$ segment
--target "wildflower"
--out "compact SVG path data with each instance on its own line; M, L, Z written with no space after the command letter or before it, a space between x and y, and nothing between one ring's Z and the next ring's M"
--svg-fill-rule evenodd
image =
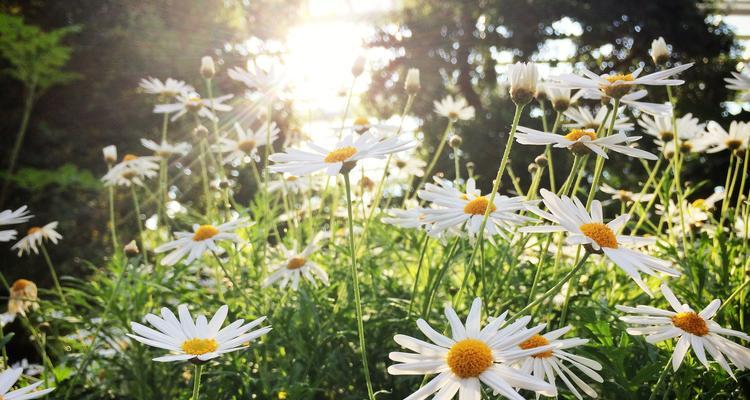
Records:
M154 156L136 156L132 154L126 154L123 158L121 162L113 166L101 179L106 186L124 186L129 187L133 184L142 186L145 179L155 177L158 173L159 166L158 162L159 158Z
M536 100L541 103L542 102L546 101L549 97L548 90L546 83L539 81L537 85L536 91L534 95L535 100Z
M44 370L44 366L39 364L29 363L28 359L24 358L23 359L12 364L10 368L19 368L23 369L23 374L30 376L37 376L42 374Z
M672 111L672 107L670 103L655 103L639 101L643 98L648 95L648 91L643 89L623 95L620 99L620 104L629 106L640 111L640 112L655 115L671 115ZM593 90L582 90L578 93L582 93L582 97L592 100L598 100L603 104L611 104L612 102L611 98L603 94L599 91Z
M281 242L277 248L285 259L283 263L275 265L271 267L271 274L262 282L262 287L267 287L277 282L280 288L285 288L291 280L291 287L294 291L298 289L300 278L303 277L309 281L313 286L317 286L315 278L319 279L323 284L328 285L329 281L327 273L315 263L310 260L311 255L318 250L318 243L324 235L318 235L311 243L300 252L297 249L297 244L291 249L286 248Z
M420 70L416 68L409 68L406 75L405 82L405 89L408 95L416 95L421 88L420 81Z
M287 71L278 65L274 63L264 70L256 65L249 62L246 70L238 67L231 68L228 72L229 78L242 82L248 87L257 91L268 100L272 99L278 96L286 84L287 80Z
M151 140L147 139L141 138L141 144L148 149L153 151L157 157L164 158L168 158L174 155L185 155L189 152L191 147L190 144L184 142L173 144L164 141L159 144Z
M433 102L436 113L453 121L462 120L469 120L475 118L475 109L467 103L465 99L459 98L454 99L453 97L449 95L442 100Z
M270 125L256 130L249 129L247 130L243 129L239 123L235 123L234 126L237 137L237 141L226 137L219 138L219 143L213 146L214 151L225 153L224 158L224 162L228 164L236 163L241 164L245 161L246 157L250 157L253 161L257 162L261 161L258 152L258 148L267 145L267 138L270 139L270 145L277 140L280 131L274 122Z
M750 336L742 332L724 328L712 320L721 305L721 300L715 299L708 304L704 309L697 313L687 304L681 303L666 284L661 284L661 292L673 310L665 310L653 307L640 305L636 307L616 306L619 311L637 315L619 317L622 321L637 326L626 329L630 335L646 335L645 340L651 344L674 338L678 338L672 358L672 366L674 371L678 370L688 350L692 347L695 355L702 364L708 368L708 362L706 352L728 373L736 379L726 359L740 369L750 368L750 350L722 336L730 336L739 338L745 341L750 341Z
M415 144L410 141L402 141L397 137L381 140L368 132L360 136L348 135L341 140L331 149L327 149L312 143L307 144L312 151L289 149L285 152L271 155L269 159L277 163L269 168L274 172L284 172L299 176L308 175L323 169L329 176L333 176L341 172L348 173L358 161L369 158L385 158L385 156L412 148Z
M573 123L565 124L562 126L568 129L574 128L579 129L589 129L598 131L602 124L607 124L609 120L608 116L607 109L603 107L600 108L594 116L588 108L582 107L578 107L576 108L571 108L564 113L566 117L574 121ZM634 129L634 127L627 117L619 117L615 122L613 129L616 131L629 131ZM621 108L618 112L618 116L624 108Z
M746 148L750 139L750 124L743 122L731 121L729 132L725 131L717 122L710 121L707 126L707 133L705 136L705 143L708 148L705 152L710 153L715 153L724 150L734 151L743 150Z
M366 63L366 59L364 56L360 55L355 60L352 66L352 74L355 78L359 76L364 72Z
M30 215L26 205L25 205L14 211L10 209L0 212L0 226L18 224L26 222L34 216ZM13 240L16 238L17 230L0 230L0 242L5 242Z
M520 400L524 398L514 388L532 390L550 396L557 395L555 387L529 374L511 367L507 362L522 356L541 351L551 350L552 346L548 345L528 350L517 349L519 344L531 338L545 328L544 323L529 330L525 328L531 318L524 317L502 329L507 313L491 320L483 329L480 324L481 302L478 298L474 300L464 326L451 306L445 306L445 314L451 326L452 336L446 337L434 329L423 319L417 320L417 325L421 332L434 343L430 343L405 335L397 335L393 338L399 345L415 353L391 352L389 358L398 363L388 367L388 372L392 375L438 375L407 398L409 399L423 399L437 392L440 399L451 399L458 393L461 399L481 399L481 382L509 399Z
M571 89L569 88L550 86L547 90L554 110L558 112L565 112L570 107L571 101Z
M106 163L109 164L115 163L117 159L117 149L115 145L109 145L102 148L103 157Z
M697 230L703 227L703 226L709 218L709 214L704 211L703 205L703 201L689 202L683 199L679 208L671 199L667 206L657 204L656 209L658 214L665 215L666 219L672 222L674 232L678 234L687 233L682 231L682 223L684 222L686 230Z
M413 155L404 155L404 153L400 153L393 158L393 165L396 170L395 174L397 178L405 182L408 181L414 177L422 177L424 174L424 169L427 164L425 161Z
M304 193L316 188L318 184L318 180L311 177L303 178L288 174L280 174L278 179L269 182L268 187L269 192L274 192L281 191L285 193L289 192L296 193Z
M207 251L211 251L217 254L224 252L217 244L218 241L225 240L237 242L241 241L240 237L232 232L237 229L246 227L250 225L249 221L245 217L216 226L208 224L201 225L197 224L193 225L193 232L174 232L176 239L160 246L155 249L156 253L172 251L162 259L161 264L167 266L174 265L187 255L185 262L188 265L201 256Z
M222 103L234 97L233 93L211 99L202 99L200 95L196 92L191 92L184 92L176 96L176 103L164 104L159 104L155 106L153 112L159 114L175 114L171 117L171 121L175 121L189 112L195 113L199 116L214 121L219 120L215 113L217 111L226 112L232 110L232 107Z
M596 391L575 374L566 364L574 366L581 372L596 382L603 383L603 378L596 371L603 369L600 363L585 357L573 354L565 350L586 344L590 340L578 338L558 339L571 330L572 326L567 326L542 335L538 333L517 345L520 349L527 350L551 345L551 349L522 356L513 361L514 366L524 373L543 380L552 385L556 384L556 376L559 376L566 386L578 399L583 399L577 388L579 388L587 395L594 398L598 397Z
M36 254L38 254L38 247L45 241L50 241L54 244L57 244L58 240L63 237L55 230L59 224L56 220L40 227L32 227L28 229L27 234L14 245L10 249L18 251L18 256L21 257L24 253L31 254L32 250Z
M619 99L628 94L635 85L660 86L667 86L682 85L684 81L676 79L666 79L671 76L681 72L691 67L694 63L689 63L643 76L640 75L644 67L640 67L631 73L625 74L608 74L598 75L584 68L582 72L584 77L573 74L567 74L559 76L555 78L560 84L571 88L597 90L609 98Z
M215 62L211 56L205 56L201 58L200 72L201 76L205 79L211 79L215 76L216 72Z
M652 41L651 47L650 54L653 60L656 65L666 64L669 59L670 55L670 51L668 47L666 42L663 37L659 37L659 38Z
M723 79L727 82L726 88L736 90L745 91L750 90L750 75L746 73L731 72L733 78L727 78ZM750 92L744 93L741 97L741 101L750 101Z
M135 240L132 240L124 246L123 250L126 255L130 257L133 257L139 254L140 252Z
M558 148L566 148L578 155L584 155L591 151L605 158L609 158L604 150L610 150L634 157L652 160L657 160L656 156L646 151L628 146L638 140L641 136L633 136L629 137L623 133L620 133L598 139L596 131L588 129L572 129L567 135L559 135L540 131L525 127L519 126L516 136L516 142L528 145L553 145Z
M163 82L156 78L149 77L147 78L141 79L139 86L140 90L147 94L157 95L164 100L175 97L181 94L193 92L196 90L190 85L185 83L184 81L176 80L172 78L168 78Z
M631 216L624 214L604 225L603 221L602 204L597 200L593 200L590 214L585 207L576 197L570 198L565 195L561 198L545 189L541 189L541 195L549 213L535 207L529 207L529 210L543 218L555 223L555 225L529 226L521 228L521 232L567 232L569 235L566 241L569 244L583 245L589 252L603 254L613 262L635 281L638 286L651 296L650 291L638 272L643 272L649 275L654 275L657 271L672 276L680 276L679 272L671 268L671 263L623 246L628 245L639 247L654 243L656 239L622 235L617 234Z
M538 68L535 63L524 63L518 62L508 66L508 78L510 85L509 93L513 102L518 105L524 105L529 103L535 96L540 78Z
M405 228L414 228L421 229L426 226L424 211L428 209L425 208L418 207L405 210L399 209L390 209L387 213L388 217L383 217L381 222Z
M610 194L612 199L624 203L631 203L636 202L638 203L651 201L656 195L654 194L644 194L636 193L629 191L621 189L615 189L608 185L604 184L599 188L603 193Z
M38 309L38 289L34 282L24 279L18 279L10 287L8 303L8 313L14 316L18 314L25 315L28 311Z
M10 368L0 373L0 399L11 400L25 400L41 398L55 389L54 387L40 390L35 390L45 382L42 380L22 388L13 391L9 391L16 383L23 373L23 368Z
M255 330L267 317L261 317L247 324L241 319L235 321L223 328L229 308L225 305L221 306L210 320L200 314L194 321L189 311L187 305L183 304L178 307L179 320L169 308L161 308L161 318L153 314L147 314L144 319L157 329L155 330L136 322L131 322L131 328L135 334L126 334L131 338L146 345L170 351L170 355L154 358L153 360L159 362L188 361L195 363L201 363L218 357L223 354L248 348L248 343L271 330L270 326Z

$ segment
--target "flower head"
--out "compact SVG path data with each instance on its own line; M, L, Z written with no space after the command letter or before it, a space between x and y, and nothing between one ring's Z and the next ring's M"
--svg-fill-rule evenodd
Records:
M667 79L671 76L681 72L691 67L694 63L689 63L680 66L660 71L643 76L639 76L644 68L640 67L631 73L621 74L615 73L598 75L584 68L582 72L584 76L569 74L558 76L554 78L561 85L572 88L595 90L608 97L612 98L619 99L626 95L637 85L660 86L667 86L682 85L684 81L676 79Z
M530 128L519 126L516 135L516 142L528 145L551 145L558 148L566 148L578 155L584 155L591 152L608 159L605 149L628 155L633 157L656 160L656 156L648 152L629 146L632 143L640 139L640 136L632 136L630 137L623 133L614 134L607 137L597 137L596 131L589 129L573 129L564 135L559 135L540 131Z
M540 77L537 65L534 63L524 63L518 62L508 66L507 74L510 86L509 91L512 101L518 105L524 105L529 103L535 96Z
M420 80L420 70L416 68L409 68L406 75L404 82L406 92L411 95L415 95L421 89Z
M283 289L291 282L291 288L297 291L301 277L307 279L313 286L317 286L316 279L320 280L323 284L328 285L329 281L327 273L309 258L318 250L320 241L325 235L325 233L321 233L314 238L302 251L298 251L296 242L292 250L279 243L278 250L284 259L284 261L271 267L271 274L262 282L262 287L267 287L277 282L279 287Z
M172 98L184 93L194 92L196 90L190 85L185 83L184 81L176 80L172 78L168 78L163 82L156 78L148 77L140 80L139 88L143 93L156 95L165 100Z
M106 186L124 186L129 187L134 184L142 186L145 179L152 178L158 174L159 165L158 163L159 157L153 156L136 156L132 154L126 154L121 162L113 166L101 179Z
M195 224L193 227L193 232L174 232L176 239L158 247L154 251L157 253L172 251L162 259L161 264L167 266L174 265L182 259L187 256L185 263L189 264L201 256L207 251L211 251L218 255L224 251L219 247L217 242L224 240L239 242L241 241L240 237L233 232L237 229L243 228L249 226L250 222L245 218L242 218L219 225L204 224L204 225Z
M34 217L29 212L25 205L14 211L10 209L0 212L0 226L7 225L11 225L23 223ZM17 230L0 230L0 242L5 242L13 240L16 238Z
M9 291L8 308L8 313L14 315L20 314L25 315L30 310L34 310L38 308L38 290L36 284L30 280L22 279L17 279L11 286Z
M43 379L37 382L19 389L11 391L10 390L16 383L23 373L23 368L10 368L0 373L0 399L7 400L27 400L40 398L53 391L55 388L50 388L39 390L35 390L44 383Z
M573 121L573 123L564 124L563 127L569 129L573 128L582 129L590 129L595 131L599 130L601 126L609 121L608 116L607 109L604 107L599 108L595 115L588 108L582 107L578 107L576 108L570 108L564 113L566 117ZM623 116L618 118L615 120L614 131L630 131L634 129L634 125L630 123L628 118ZM617 113L620 115L623 108Z
M663 37L659 37L659 38L652 41L651 47L650 54L655 64L659 65L664 64L668 61L671 54L666 42Z
M464 98L458 98L454 99L450 94L440 101L434 101L434 108L436 113L454 121L461 120L468 120L473 119L475 115L475 111L474 107L470 106Z
M704 138L704 144L709 148L705 151L708 153L715 153L723 150L736 151L743 150L747 147L750 140L750 123L742 122L732 121L728 132L720 125L714 121L710 121L707 126L707 132Z
M215 121L219 119L214 112L218 111L225 112L232 110L232 106L222 103L234 97L233 93L209 99L202 99L200 95L195 91L179 93L176 98L177 103L159 104L155 106L153 112L159 114L174 114L170 121L175 121L189 112L195 113L200 117Z
M165 141L160 143L147 139L141 138L141 144L148 149L153 151L156 156L162 158L168 158L174 155L185 155L189 152L191 147L190 144L184 142L173 144L171 144Z
M40 227L39 226L28 228L27 235L22 238L14 245L10 249L18 251L18 256L20 257L25 253L30 255L32 251L36 254L38 254L38 247L45 241L49 241L55 244L63 237L55 230L59 224L56 220Z
M742 91L746 91L750 90L750 75L745 71L744 73L732 72L732 78L724 78L725 82L727 82L726 88L736 90ZM750 101L750 92L745 92L741 97L741 101Z
M251 159L256 162L260 162L260 157L258 153L259 148L273 143L277 140L280 131L274 122L270 125L256 130L249 129L243 129L239 123L235 123L236 140L225 137L221 137L216 145L213 146L214 151L224 153L224 162L228 164L243 164L247 159ZM266 142L270 139L269 143Z

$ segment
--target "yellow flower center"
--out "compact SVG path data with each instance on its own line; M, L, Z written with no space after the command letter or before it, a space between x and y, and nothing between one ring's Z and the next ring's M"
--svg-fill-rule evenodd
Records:
M489 201L486 197L482 196L474 199L470 201L465 205L464 210L465 214L480 215L484 215L489 205ZM494 203L491 207L491 212L493 212L497 209Z
M332 163L343 162L347 160L353 156L357 153L357 149L352 146L347 146L332 151L324 158L324 162L328 163Z
M254 149L255 149L256 145L256 141L251 139L247 140L245 140L238 143L238 148L244 152L248 153Z
M610 83L601 85L600 84L600 88L604 93L608 97L619 99L629 92L634 85L622 83L625 82L630 82L634 80L634 78L631 73L626 75L618 74L612 74L614 75L605 76L604 79Z
M494 359L490 347L482 341L475 339L466 339L456 342L450 349L446 357L446 362L453 373L460 378L469 378L478 376L493 365Z
M363 116L359 116L361 117L357 117L354 121L353 124L359 126L365 126L369 125L369 119Z
M703 336L709 333L708 327L704 319L694 312L680 312L671 318L673 325L683 330L684 331L697 336Z
M24 291L27 287L34 285L35 287L35 284L31 281L24 279L17 279L13 284L11 288L11 292L20 292Z
M605 76L604 79L611 83L614 83L618 81L633 81L634 79L633 75L631 74L615 74L613 75Z
M742 141L737 139L727 139L725 143L727 148L730 150L735 150L739 149L742 145Z
M181 348L186 354L197 356L213 352L217 350L218 344L216 340L212 339L194 338L186 340L182 343Z
M211 225L200 225L198 229L194 232L193 241L201 241L209 239L215 236L219 233L219 230L215 227Z
M588 136L592 140L598 139L595 131L587 129L572 129L568 134L564 136L567 140L574 141L578 141L581 137Z
M129 161L136 160L138 157L135 155L131 154L127 154L123 156L123 161Z
M692 202L692 205L697 208L703 208L703 207L705 203L705 199L696 199L696 200Z
M454 111L450 111L449 113L448 111L448 117L451 119L457 119L459 116L458 112Z
M519 344L519 347L524 350L535 348L548 345L549 341L541 335L537 334ZM551 357L553 354L552 350L548 350L531 355L535 358L544 358Z
M31 235L41 231L41 228L39 227L32 227L28 229L27 234L27 235Z
M613 248L618 248L616 236L610 227L601 223L588 223L580 226L579 228L583 234L597 243L600 247Z
M293 257L288 261L287 265L287 269L291 270L295 270L301 268L306 263L306 259L302 257Z

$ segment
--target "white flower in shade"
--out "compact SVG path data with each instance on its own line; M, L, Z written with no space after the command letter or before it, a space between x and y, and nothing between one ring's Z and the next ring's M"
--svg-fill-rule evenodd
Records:
M298 177L294 175L286 174L279 174L277 179L269 182L268 187L269 192L275 192L280 191L284 193L292 192L293 193L305 193L318 188L319 184L319 179L311 176L305 177Z
M271 267L271 274L262 282L262 287L267 287L277 282L279 287L283 289L291 282L291 288L297 291L301 277L305 277L315 288L317 285L316 278L327 286L330 282L327 273L319 266L310 259L314 252L318 250L318 244L325 234L319 234L311 243L301 251L298 251L296 242L292 250L279 243L278 250L285 259L282 263L275 265Z
M671 54L666 42L662 36L657 39L653 40L651 45L650 54L655 64L657 65L666 63L669 59L670 55Z
M400 153L393 158L393 165L396 171L395 176L400 180L406 182L416 177L422 177L424 174L424 169L427 163L420 158L412 154Z
M29 212L25 205L14 211L10 209L0 212L0 226L18 224L26 222L34 217ZM0 230L0 242L5 242L13 240L16 238L17 230Z
M651 201L656 195L652 193L653 194L645 194L636 193L629 191L621 189L615 189L610 186L604 183L599 189L604 193L611 195L612 200L615 200L624 203L629 203L638 202L638 203Z
M267 317L262 317L246 324L244 320L237 320L222 328L228 313L227 305L222 305L209 321L204 315L200 315L194 320L189 311L187 305L183 304L178 307L179 320L169 308L161 308L161 318L153 314L147 314L144 319L156 329L151 328L136 322L131 322L131 328L135 334L126 334L131 338L146 345L170 351L170 355L154 358L154 361L162 362L189 361L197 363L204 362L218 357L223 354L249 348L249 342L269 332L272 328L268 326L255 330Z
M576 368L591 379L599 383L603 383L603 379L596 371L602 370L602 364L591 359L573 354L565 350L586 344L590 340L578 338L558 339L571 330L572 326L567 326L542 335L537 334L519 344L519 348L525 350L537 348L543 346L552 346L552 349L523 356L513 361L514 366L523 372L546 381L552 385L556 385L556 377L560 378L568 389L579 399L583 398L578 388L587 395L594 398L598 397L596 391L573 372L566 363Z
M746 225L743 216L737 216L733 225L733 227L738 237L746 239L750 239L750 224Z
M203 56L201 59L200 70L199 68L200 73L204 79L211 79L215 76L216 72L216 66L214 61L211 56Z
M49 241L56 245L63 236L55 230L59 224L56 220L40 227L32 227L27 230L27 235L20 239L16 244L11 247L11 250L18 250L18 256L20 257L25 253L30 255L32 251L36 254L38 254L38 247L45 241Z
M624 244L639 247L655 243L655 239L617 234L631 216L624 214L604 225L603 221L602 204L597 200L593 200L590 214L585 207L576 197L570 198L565 195L561 198L543 188L541 194L543 201L549 212L533 207L528 208L534 213L547 220L552 221L556 225L529 226L521 228L521 232L565 232L569 234L566 240L568 244L584 245L589 252L603 254L613 262L635 281L638 286L651 296L650 290L640 276L640 272L655 276L657 271L672 276L680 276L679 272L671 267L672 263L656 258L633 249L622 247Z
M534 63L524 63L518 62L514 64L508 65L507 69L508 79L510 85L509 92L513 101L517 104L524 105L530 102L535 96L540 77L537 65Z
M557 81L562 85L573 88L584 89L597 90L608 97L615 98L620 98L629 93L635 85L658 86L672 86L684 84L683 80L668 78L692 67L693 63L689 63L643 76L640 75L644 67L640 67L631 73L625 74L607 74L599 75L584 68L581 73L585 76L581 76L574 74L566 74L551 78Z
M53 391L56 388L49 388L41 390L35 390L45 382L43 380L13 391L9 391L16 383L23 373L23 368L10 368L0 373L0 399L7 400L27 400L40 398Z
M750 90L750 77L747 73L743 73L731 72L733 78L726 78L724 79L727 83L726 87L729 89L744 91ZM744 93L741 97L741 101L750 101L750 93Z
M415 95L421 89L420 78L420 70L416 68L409 68L407 72L406 77L404 81L404 87L407 93L411 95Z
M249 88L258 91L265 99L270 100L278 96L284 90L288 80L288 75L286 69L276 63L271 64L268 68L262 68L248 61L247 70L236 66L227 71L230 78L244 83Z
M11 368L22 368L25 375L30 376L36 376L41 375L44 370L44 366L39 364L29 363L27 358L23 358L23 359L12 364Z
M653 344L674 338L679 338L674 348L672 359L673 370L677 371L683 360L688 350L692 347L694 354L703 365L708 368L707 352L726 372L736 379L726 359L741 370L750 368L750 350L722 336L736 337L745 341L750 341L750 337L746 333L724 328L712 320L721 305L721 301L717 299L712 300L702 311L696 313L689 305L680 302L666 284L661 284L661 292L673 310L665 310L649 306L640 305L636 307L616 306L619 311L637 315L619 317L622 321L637 326L626 329L630 335L645 335L646 341Z
M111 164L116 162L117 160L117 149L115 145L109 145L102 148L103 157L106 163Z
M421 229L426 226L424 211L428 209L425 208L418 207L405 210L401 209L391 209L386 212L388 216L382 218L382 222L404 228L410 228Z
M200 95L194 92L186 92L179 94L176 98L177 102L168 104L159 104L155 106L153 112L159 114L165 113L168 114L175 114L171 117L171 121L175 121L189 112L197 113L198 116L215 121L219 119L215 114L216 111L227 112L232 110L232 106L222 103L234 97L233 93L211 99L202 99Z
M709 148L705 151L708 153L715 153L724 150L734 151L743 150L747 147L750 139L750 123L732 121L728 132L714 121L710 121L707 126L707 132L704 137L705 145Z
M128 187L134 184L139 185L143 185L145 179L152 178L158 174L159 164L158 165L159 157L153 156L136 156L132 154L126 154L121 162L112 167L101 179L106 186L124 186Z
M196 90L190 85L185 83L184 81L176 80L172 78L168 78L163 82L157 78L150 77L141 79L139 86L140 90L145 93L159 96L165 99L177 96L184 93L194 92Z
M141 138L141 144L148 149L153 151L157 157L164 158L168 158L174 155L185 155L189 152L191 148L190 144L183 142L172 144L165 142L157 143L154 141L147 139Z
M601 107L594 116L588 108L582 107L578 107L576 108L572 108L565 112L565 116L574 121L573 123L565 124L562 126L569 129L575 128L582 129L591 129L597 131L603 123L608 123L607 108ZM624 116L615 120L614 131L629 131L634 129L634 125L630 123L628 118ZM624 107L621 107L617 115L622 115L622 111L624 111Z
M368 131L360 136L348 135L334 145L332 149L327 149L310 142L306 145L312 150L289 149L283 153L276 153L270 156L270 160L276 162L269 168L274 172L284 172L298 176L308 175L320 170L325 170L326 174L333 176L341 172L342 168L346 165L345 171L351 170L357 161L369 158L383 159L387 155L407 150L415 146L413 141L403 141L396 137L380 140Z
M709 215L704 207L704 200L699 199L694 202L682 201L681 206L682 210L670 199L668 206L657 204L656 206L657 214L664 215L672 224L672 228L675 233L683 233L682 228L682 224L684 220L686 230L696 230L701 228L709 219Z
M454 121L461 120L467 120L475 118L475 111L474 107L470 106L464 98L457 98L455 99L450 95L441 100L433 102L435 111L439 115L446 117Z
M536 203L527 201L521 196L511 197L497 194L490 206L489 195L482 196L480 191L476 189L474 179L470 178L467 182L467 192L461 192L453 188L447 188L430 184L426 185L424 190L418 192L419 198L432 203L434 207L422 210L424 222L430 225L429 231L431 235L438 235L451 228L463 228L468 232L470 237L474 238L479 232L487 207L491 210L483 233L488 237L503 235L502 230L512 230L516 225L531 220L527 217L522 216L517 213Z
M206 251L210 251L219 254L224 251L217 244L218 241L228 241L241 242L240 237L234 233L235 230L249 226L250 222L245 218L242 218L222 224L214 226L209 224L200 225L196 224L193 227L193 232L174 232L175 240L160 246L155 249L156 253L172 251L162 259L161 264L168 266L174 265L182 259L187 256L185 263L189 264L203 255Z
M644 113L655 115L671 115L672 107L670 103L655 103L639 101L643 98L648 95L648 91L643 89L626 94L620 100L621 105L627 105ZM612 105L612 99L604 95L600 91L594 90L582 90L582 97L592 100L602 100L602 98L609 99L606 103Z
M553 147L568 149L574 153L580 155L584 155L591 151L602 157L607 158L606 149L634 157L652 160L657 160L656 156L648 152L628 146L642 137L638 136L628 136L623 133L619 133L600 138L597 137L596 131L587 129L573 129L565 135L561 135L549 133L525 127L519 126L516 135L516 142L527 145L553 145Z
M549 86L546 91L552 104L554 110L558 112L565 112L570 106L572 102L571 97L571 89L566 87ZM538 88L537 91L538 94Z
M217 144L213 146L214 151L224 153L223 159L226 164L243 164L248 157L254 161L259 163L260 159L258 152L259 147L267 145L267 139L270 139L271 144L277 140L280 131L274 122L269 126L265 126L256 130L248 129L243 129L239 123L235 123L234 128L236 133L237 139L235 140L225 137L220 138Z
M399 352L390 352L389 358L398 363L388 367L388 372L392 375L437 375L404 400L417 400L424 399L435 393L435 399L451 400L458 393L460 399L478 400L482 398L481 385L483 383L495 392L514 400L523 400L517 389L531 390L550 396L556 396L556 387L510 366L509 361L541 351L551 350L552 346L548 345L528 350L519 349L517 345L531 338L545 328L544 323L531 329L524 328L530 322L530 317L523 317L502 329L507 312L497 318L493 319L482 329L481 324L481 302L478 298L474 300L464 325L451 306L445 306L445 314L450 324L452 336L448 337L438 332L422 319L417 320L417 327L432 343L404 335L393 336L397 344L415 353Z
M706 123L700 123L699 119L692 116L692 114L688 113L681 117L676 119L677 133L681 142L685 142L691 149L701 141L705 135ZM674 130L672 127L672 119L671 115L651 116L644 114L638 122L638 123L649 135L653 136L663 142L671 142L674 138Z

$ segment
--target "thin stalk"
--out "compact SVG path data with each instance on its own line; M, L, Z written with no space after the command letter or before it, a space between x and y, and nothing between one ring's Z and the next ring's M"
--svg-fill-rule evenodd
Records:
M643 187L639 193L638 198L643 197L647 192L648 188L654 183L657 172L663 160L663 152L659 157L656 163L652 169ZM631 216L635 210L635 208L639 205L639 201L634 201L633 204L628 212Z
M199 399L199 395L201 383L202 371L203 365L201 364L195 364L195 372L193 390L191 400L197 400Z
M409 320L413 309L414 301L418 287L419 280L424 262L426 251L429 241L429 237L425 231L423 237L422 244L419 256L419 259L416 273L411 295L406 319Z
M422 317L425 318L431 308L438 288L451 262L460 241L460 236L457 236L453 242L448 252L444 255L441 268L431 285L430 286L428 281L429 293L426 302L423 307ZM469 269L469 266L465 267Z
M251 300L238 284L233 277L228 271L218 255L215 251L211 250L211 252L214 256L218 263L222 271L232 284L235 289L238 290L248 304L251 304Z
M210 183L208 173L208 168L206 160L207 146L205 138L200 138L200 153L199 158L201 169L201 174L204 197L206 209L206 215L211 216L213 208L213 202L210 191Z
M567 195L569 189L572 184L573 180L577 173L580 167L581 157L575 154L571 169L563 185L558 193L558 196L563 195Z
M43 241L40 244L43 256L48 267L53 280L54 285L59 296L62 301L66 306L68 304L66 300L65 296L63 292L54 266L52 263L45 245Z
M11 179L15 170L19 154L22 147L27 130L33 105L35 99L36 87L36 83L34 82L29 86L27 88L27 92L24 100L24 108L21 121L11 153L8 168L6 171L6 176L0 196L0 207L3 205L6 199L10 185Z
M421 179L417 187L418 188L422 187L428 179L432 176L432 172L439 158L442 153L444 148L447 141L448 136L452 129L454 123L453 119L449 119L438 146Z
M664 366L656 383L648 400L655 400L658 392L663 383L672 361L673 355L672 355Z
M459 155L459 151L458 147L454 147L453 150L454 161L455 173L455 180L456 182L460 182L461 178L460 168Z
M146 246L146 240L142 222L141 219L141 214L139 202L137 194L134 185L130 185L131 193L134 205L135 213L135 217L137 224L141 241L141 248L144 262L147 266L149 264L147 252L148 252L148 248Z
M556 192L556 185L554 169L554 159L551 153L551 145L545 145L545 155L547 159L548 163L548 172L550 184L550 189L552 192ZM556 134L560 124L562 113L557 111L556 114L551 133Z
M110 232L113 246L113 252L116 253L119 251L119 242L117 238L116 222L114 202L114 186L109 185L108 188L109 217ZM108 170L110 170L112 166L111 163L108 163Z
M604 157L597 157L595 168L594 176L586 204L586 208L589 208L599 188L599 184L604 164ZM612 114L610 117L610 123L607 132L606 137L610 136L614 128L615 122L617 118L619 109L619 105L620 101L617 97L613 101L613 105Z

